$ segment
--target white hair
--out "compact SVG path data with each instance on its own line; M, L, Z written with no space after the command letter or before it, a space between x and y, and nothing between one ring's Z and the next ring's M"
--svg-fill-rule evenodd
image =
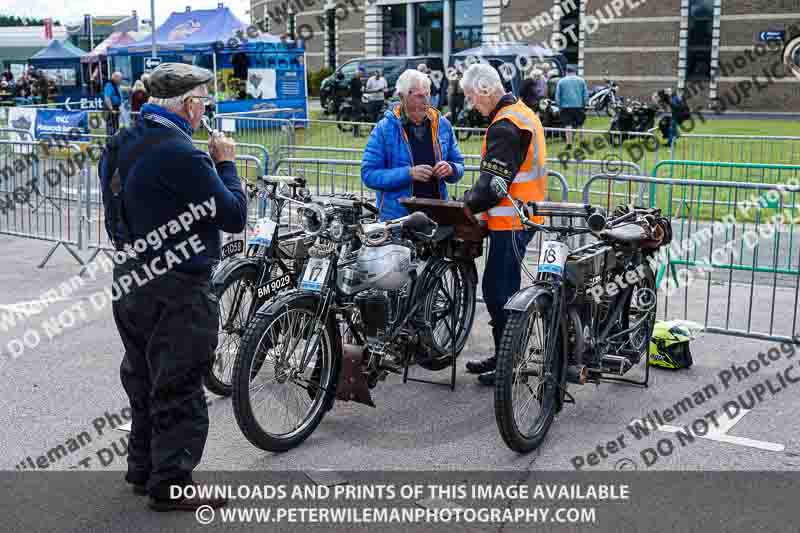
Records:
M415 88L420 88L429 94L431 87L431 80L427 75L417 70L410 69L403 72L399 77L396 83L396 89L398 94L402 96L406 96Z
M468 91L484 95L496 94L505 92L500 76L496 69L487 63L475 63L468 68L461 79L461 86L465 93Z
M204 96L201 89L205 86L204 85L200 85L183 94L176 97L164 98L149 97L148 103L158 105L168 110L175 112L181 110L186 99L191 96Z

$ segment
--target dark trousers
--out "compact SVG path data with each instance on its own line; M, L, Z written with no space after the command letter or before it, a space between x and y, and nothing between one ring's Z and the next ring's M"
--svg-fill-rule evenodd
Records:
M526 248L532 238L533 233L529 231L491 231L489 235L489 246L482 283L482 292L485 304L490 315L496 355L501 341L503 332L507 319L507 313L503 308L512 295L519 291L521 283L521 263L524 258ZM515 252L514 241L516 241L516 248L520 255Z
M218 339L218 301L211 293L207 276L194 276L171 272L157 277L140 287L133 285L130 292L113 303L113 314L125 351L120 371L123 386L129 398L132 411L132 428L129 440L127 481L136 484L146 484L151 495L157 498L169 498L169 485L191 483L191 471L200 463L208 433L209 421L203 382L211 366ZM124 265L115 265L114 276L115 281L138 265L130 261Z
M364 120L363 112L364 114L363 104L360 98L357 100L351 99L352 114L352 118L353 122L360 122ZM360 129L357 124L353 126L353 133L356 137L360 135Z
M112 111L106 111L105 116L107 136L112 136L118 131L119 127L119 108L115 107Z

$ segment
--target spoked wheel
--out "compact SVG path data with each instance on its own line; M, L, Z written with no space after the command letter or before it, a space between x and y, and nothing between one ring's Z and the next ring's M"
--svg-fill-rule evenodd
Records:
M417 361L420 366L428 370L437 371L448 367L451 363L453 338L455 339L455 351L458 356L466 343L474 320L476 305L476 279L470 264L447 261L442 261L441 266L431 270L431 282L426 284L426 298L423 311L424 321L431 324L425 343L429 350L428 357L418 356Z
M230 396L232 389L232 375L235 358L238 352L249 319L255 311L256 299L256 286L258 274L256 268L243 268L233 272L224 282L217 292L219 300L220 318L219 322L218 343L212 368L207 376L205 385L212 392L221 396Z
M563 358L560 330L553 339L548 336L554 316L548 299L541 297L539 301L524 312L511 312L505 327L497 359L495 390L495 414L499 430L504 441L512 450L522 453L532 451L542 443L558 409Z
M648 265L642 264L644 275L634 286L630 297L625 304L625 308L622 317L622 327L626 329L636 327L633 331L629 333L627 342L624 348L637 352L639 356L631 358L634 364L638 363L643 356L647 357L650 343L656 319L657 309L657 297L654 274Z
M247 439L258 448L274 452L285 451L297 446L310 436L319 424L335 395L337 355L339 351L337 330L329 323L319 329L316 315L318 299L305 296L300 296L268 311L254 320L248 328L234 368L233 381L234 412L238 425Z

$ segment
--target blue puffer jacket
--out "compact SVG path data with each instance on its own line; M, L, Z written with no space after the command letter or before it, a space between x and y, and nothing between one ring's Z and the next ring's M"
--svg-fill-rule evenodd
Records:
M365 185L376 192L377 205L380 210L380 220L390 220L404 216L409 213L399 202L400 198L412 196L412 179L410 173L412 163L410 147L405 137L399 116L399 107L387 111L370 135L364 154L361 166L361 176ZM447 199L445 180L449 183L456 183L464 176L464 161L450 123L432 108L429 112L434 131L434 140L438 145L433 148L439 159L450 163L454 170L453 175L439 181L441 199Z

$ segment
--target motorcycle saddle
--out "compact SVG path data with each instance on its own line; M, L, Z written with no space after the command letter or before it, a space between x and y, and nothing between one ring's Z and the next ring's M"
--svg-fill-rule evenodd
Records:
M637 246L643 241L647 240L651 237L646 230L640 226L635 224L623 225L613 229L600 232L599 236L603 239L610 243L621 244L631 246Z

